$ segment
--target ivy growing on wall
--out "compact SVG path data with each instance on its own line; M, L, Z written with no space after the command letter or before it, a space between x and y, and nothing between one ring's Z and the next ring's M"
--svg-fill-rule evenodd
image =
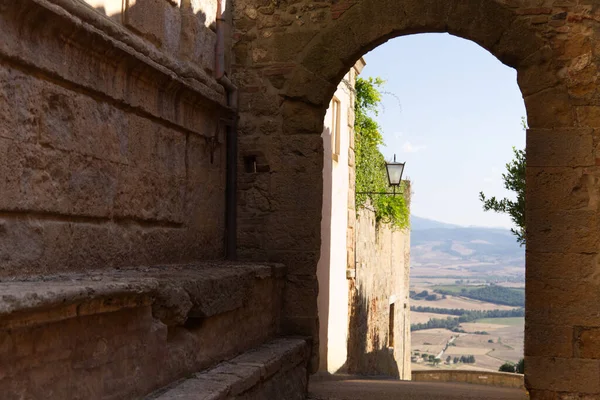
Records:
M386 161L379 148L384 142L380 126L374 118L378 115L384 82L381 78L372 78L364 79L359 77L356 81L355 124L356 188L356 192L390 192L385 165ZM369 202L374 209L377 222L389 223L399 228L406 228L409 224L409 210L408 205L409 189L404 181L401 188L403 193L395 196L385 195L356 194L356 207L363 207Z

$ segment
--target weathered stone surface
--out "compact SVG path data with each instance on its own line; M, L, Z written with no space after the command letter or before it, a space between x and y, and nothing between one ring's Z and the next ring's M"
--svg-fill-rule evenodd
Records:
M223 89L213 78L215 33L211 29L216 17L216 1L129 1L126 10L115 0L88 0L91 8L72 0L0 1L0 277L71 270L219 258L223 255L225 143L217 128L220 119L230 117ZM239 254L249 259L293 261L291 275L309 278L315 269L310 264L319 250L319 210L322 150L310 136L320 137L324 110L337 83L359 56L392 37L415 33L446 31L470 39L491 51L503 62L516 68L528 110L530 167L527 198L528 254L528 342L540 340L539 352L547 351L539 338L545 325L585 332L577 351L565 359L567 378L546 360L528 363L533 398L566 398L599 394L595 360L596 352L587 335L600 325L595 311L597 283L599 177L596 133L592 133L591 154L589 128L598 128L598 9L591 1L464 0L364 0L332 2L241 0L228 4L225 17L234 27L226 36L227 48L234 47L234 79L240 87L241 122L240 155L260 155L260 172L248 176L240 169ZM63 375L70 369L64 354L55 353L50 373L36 381L55 385L57 397L75 392L92 399L104 379L135 376L109 389L111 398L127 398L128 383L140 377L130 361L113 369L85 371L87 380L74 377L72 382L94 382L88 386L67 389ZM301 315L284 315L286 332L316 335L318 323L310 291L290 290L287 304L306 304ZM178 351L186 355L198 351L186 330L177 329ZM159 356L147 359L133 352L127 360L142 359L150 373ZM170 370L189 371L186 361L167 361ZM213 322L222 334L234 326L214 316ZM10 389L33 387L29 381L13 380ZM569 347L563 334L555 352L564 354ZM222 335L223 344L233 350L235 336ZM48 390L34 388L34 396L47 396ZM227 302L214 301L215 309L225 310ZM55 315L70 315L68 306ZM208 351L201 356L220 357ZM151 338L142 342L152 348Z
M410 326L408 313L410 260L410 234L408 230L399 230L387 225L375 223L375 214L368 207L358 211L356 219L356 258L351 269L355 274L355 278L349 280L350 299L349 304L350 319L349 325L354 328L349 330L347 370L350 374L365 375L381 375L390 376L405 380L411 378L410 353L403 350L410 347ZM393 319L393 331L390 331L390 324Z
M180 377L211 366L221 360L232 357L269 339L278 332L284 272L282 266L216 263L207 263L91 272L84 274L69 274L8 280L0 284L0 388L8 400L22 398L74 399L83 394L90 399L140 397ZM295 341L291 347L279 342L283 352L275 345L265 346L268 353L264 358L264 369L273 375L285 369L283 363L273 368L270 351L286 356L291 351L290 360L298 365L298 342L304 343L302 359L306 360L309 354L304 341ZM254 370L255 382L261 378L262 369L251 364L256 357L245 360L249 363L243 368ZM193 313L192 307L200 307L205 313L201 318ZM250 388L236 383L234 387L243 392ZM181 301L186 295L190 305L185 308ZM219 376L226 377L228 371L221 371ZM239 337L239 331L244 331L244 338Z
M295 399L304 399L306 390L306 378L308 359L310 354L307 342L302 339L288 339L282 338L267 343L204 372L196 374L194 378L187 379L178 385L158 392L148 397L148 400L197 399L223 400L228 399L272 399L276 398Z
M448 1L437 0L400 2L388 0L324 3L325 13L323 19L311 14L311 2L302 1L270 7L268 13L260 11L263 3L248 0L234 4L234 20L238 33L236 76L249 84L243 88L246 104L263 101L264 93L279 94L284 101L279 113L282 120L267 132L261 132L262 118L253 118L248 109L243 116L243 130L257 139L240 141L241 152L252 151L259 142L270 160L270 170L278 173L252 180L240 175L244 183L240 188L243 205L240 209L240 228L245 257L263 256L289 261L292 275L311 272L310 257L293 256L291 251L280 247L296 240L306 254L316 254L318 246L302 234L288 233L282 226L298 227L303 216L302 232L316 231L319 220L306 217L306 209L323 196L321 190L311 189L310 179L303 174L315 167L293 156L294 151L305 155L306 145L286 141L287 158L277 144L286 136L307 136L321 132L323 114L337 83L359 56L393 37L414 33L445 31L472 40L489 50L503 62L517 69L520 86L526 102L529 123L527 189L528 263L528 339L532 355L557 354L575 362L571 333L576 322L586 326L598 326L593 306L598 288L596 273L599 242L597 216L600 197L596 135L590 128L598 127L596 84L598 62L596 44L598 12L592 5L573 2L532 2L524 0ZM298 332L315 332L310 316L290 315L285 318L285 328ZM270 71L285 63L298 65L291 72L288 67L276 81L253 70ZM310 304L310 295L290 289L287 304ZM545 326L558 327L560 342L552 346L543 339ZM547 370L537 377L549 387L558 373ZM282 168L279 158L300 163L298 168ZM276 210L286 210L285 216L274 218L266 215ZM278 200L274 203L256 201L258 192L262 199ZM292 24L278 25L281 19L292 19ZM300 207L299 197L305 200L307 207ZM305 315L311 312L307 309L299 310Z
M600 362L596 360L589 360L570 358L544 357L536 357L526 356L525 363L532 369L525 375L526 387L533 389L539 389L558 392L566 392L586 394L597 393L600 389L600 381L597 376L600 372ZM560 376L556 375L552 372L555 368L560 368L561 372Z

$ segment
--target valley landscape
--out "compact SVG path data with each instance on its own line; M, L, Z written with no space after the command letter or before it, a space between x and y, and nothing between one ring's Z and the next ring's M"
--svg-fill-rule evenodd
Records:
M438 222L413 216L411 220L411 312L412 368L418 370L435 368L497 371L506 361L515 364L523 357L524 319L525 252L508 229L465 227Z

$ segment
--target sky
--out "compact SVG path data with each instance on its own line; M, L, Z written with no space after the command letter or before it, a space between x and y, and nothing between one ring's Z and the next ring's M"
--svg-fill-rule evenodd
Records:
M501 175L505 170L505 164L513 159L512 147L525 148L525 134L521 125L521 117L526 116L524 104L516 79L516 70L504 65L486 50L473 42L446 34L424 34L396 38L380 46L364 56L367 64L360 77L382 77L386 82L383 91L391 93L383 96L382 108L377 119L382 128L386 146L381 149L386 158L391 160L396 153L397 161L406 161L404 176L412 181L412 214L444 222L467 226L511 227L510 217L489 211L484 213L478 194L481 190L488 196L515 197L504 188Z

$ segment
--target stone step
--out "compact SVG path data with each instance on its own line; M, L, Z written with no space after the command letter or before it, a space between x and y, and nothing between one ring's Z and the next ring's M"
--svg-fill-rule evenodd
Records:
M211 369L195 374L191 377L154 393L145 400L227 400L231 399L258 400L300 400L305 398L308 380L307 368L310 357L310 347L306 339L299 338L279 338L262 345L228 361L222 363Z
M210 262L189 264L101 270L84 273L0 280L0 391L2 400L31 399L58 399L115 400L139 398L185 376L227 360L279 335L281 303L286 269L282 265Z

